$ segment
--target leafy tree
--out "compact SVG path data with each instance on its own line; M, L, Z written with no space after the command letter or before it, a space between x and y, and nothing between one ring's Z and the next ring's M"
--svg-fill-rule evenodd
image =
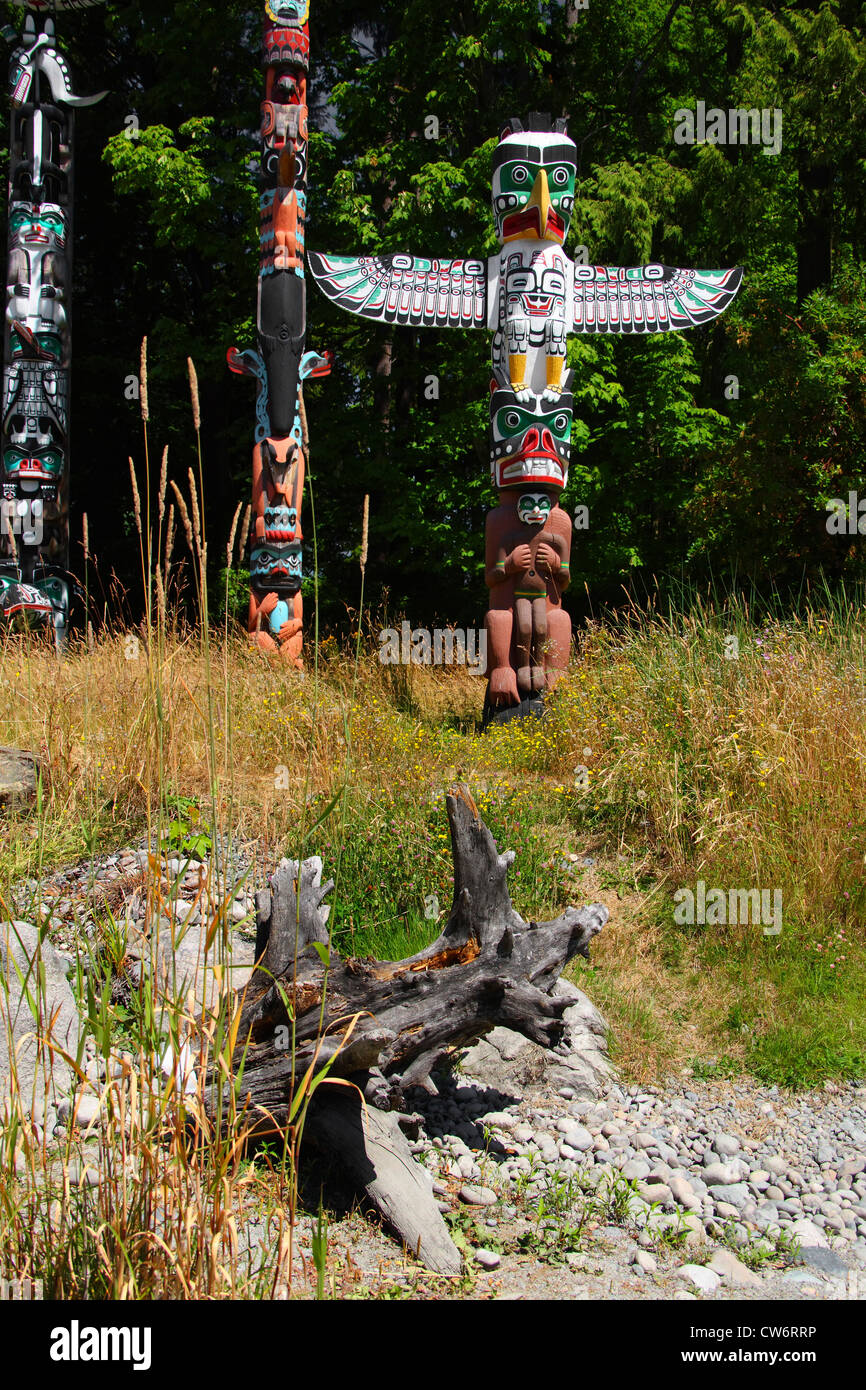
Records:
M489 255L495 248L490 207L490 155L506 117L538 109L566 115L578 149L578 195L568 249L606 264L744 265L744 289L722 320L684 335L642 340L572 338L568 357L577 377L572 476L564 505L589 507L590 529L577 533L571 605L620 594L622 583L671 574L747 576L760 584L793 584L822 570L839 580L862 572L862 541L827 536L826 501L862 484L866 431L864 400L864 8L858 0L779 4L723 0L548 0L312 0L311 141L308 243L320 250ZM202 396L211 554L215 567L236 505L249 494L254 388L228 375L225 349L253 343L256 282L260 3L134 0L57 18L79 91L109 88L109 98L78 116L73 351L73 531L87 510L93 548L137 600L126 457L141 454L140 420L124 389L148 334L154 444L169 442L173 476L182 480L194 458L184 359L197 361ZM339 312L309 286L308 344L336 354L332 378L308 387L313 492L324 621L338 621L355 599L363 496L371 494L369 594L419 621L479 622L487 604L481 568L484 515L492 502L486 441L489 341L484 333L380 327ZM680 145L673 138L677 111L708 107L781 110L784 134L778 155L752 144ZM10 22L20 24L22 10L4 4Z

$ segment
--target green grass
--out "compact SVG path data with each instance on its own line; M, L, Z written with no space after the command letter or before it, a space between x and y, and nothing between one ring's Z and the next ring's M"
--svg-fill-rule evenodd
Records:
M257 874L285 855L319 853L337 886L331 896L334 944L341 953L396 959L424 947L445 922L454 890L444 791L466 781L501 847L517 853L510 880L514 905L526 917L544 921L570 902L605 901L612 920L573 975L610 1018L614 1058L628 1078L650 1081L691 1065L697 1074L749 1072L764 1081L796 1087L866 1074L866 617L859 604L828 601L795 614L751 613L743 603L707 605L692 597L684 611L591 626L546 718L477 732L484 683L459 670L383 669L373 636L362 645L359 663L331 637L322 641L317 679L304 680L248 650L245 640L213 634L208 651L167 628L154 659L153 683L159 688L159 741L140 702L145 665L125 661L123 635L71 648L64 663L11 637L0 650L0 741L42 749L48 774L41 813L0 820L0 913L13 881L132 841L149 822L204 841L227 828L258 843ZM677 925L673 893L701 879L714 886L782 890L785 916L780 936L766 938L759 927ZM736 633L740 660L725 659L725 638Z

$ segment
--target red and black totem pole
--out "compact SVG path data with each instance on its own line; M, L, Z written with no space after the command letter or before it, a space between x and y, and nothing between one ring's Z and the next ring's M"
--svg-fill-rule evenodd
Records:
M259 387L253 468L253 519L251 536L249 629L252 640L267 652L278 654L297 669L302 669L303 622L301 513L306 464L301 394L303 380L328 374L331 360L305 350L306 328L305 234L307 183L307 80L309 53L309 0L269 0L265 7L263 59L265 72L265 95L262 108L261 254L257 317L258 347L241 353L232 348L227 357L233 372L256 377Z

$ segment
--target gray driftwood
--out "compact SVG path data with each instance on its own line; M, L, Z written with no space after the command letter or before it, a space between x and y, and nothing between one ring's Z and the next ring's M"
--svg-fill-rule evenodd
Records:
M510 1028L549 1049L562 1040L567 1000L550 995L568 960L587 951L609 916L605 906L569 908L550 923L525 922L511 905L506 878L514 853L500 854L468 791L461 787L446 798L454 862L454 899L448 922L437 940L415 956L397 962L339 958L332 950L327 969L313 943L326 944L328 908L321 903L333 884L322 885L320 860L283 861L268 889L258 895L257 967L244 993L236 1057L237 1070L243 1067L240 1093L259 1132L273 1132L287 1117L292 1081L330 1064L328 1076L352 1080L375 1110L401 1110L412 1086L435 1090L430 1072L446 1054L474 1042L496 1026ZM344 1108L339 1130L342 1155L411 1249L417 1248L420 1204L442 1221L428 1188L415 1190L411 1201L392 1188L379 1149L356 1123L346 1124ZM323 1084L309 1113L310 1134L327 1131L332 1121L319 1118L348 1092ZM422 1253L431 1268L453 1272L436 1248L431 1216L429 1244ZM294 1055L285 1049L286 1029L293 1032L287 1002L294 1020ZM363 1181L367 1163L376 1171L376 1180Z

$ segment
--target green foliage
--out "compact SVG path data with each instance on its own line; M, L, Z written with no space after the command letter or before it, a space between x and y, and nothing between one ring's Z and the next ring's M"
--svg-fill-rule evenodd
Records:
M745 266L744 288L727 315L706 329L645 341L572 339L568 357L577 374L572 474L564 505L589 507L590 529L576 534L571 607L619 595L624 578L640 590L646 576L684 573L789 586L825 571L835 582L863 572L863 540L827 536L826 502L860 484L866 437L863 166L866 158L866 38L861 4L846 0L818 5L615 0L576 11L559 0L375 0L314 0L311 13L311 125L308 241L319 250L485 256L495 248L490 210L490 155L505 118L539 108L567 115L579 152L577 199L568 249L585 246L591 263ZM140 442L137 404L123 393L145 332L151 341L151 410L179 481L194 460L185 385L185 356L195 357L201 386L208 523L214 579L238 499L248 496L255 387L228 375L224 352L253 342L258 251L256 175L261 78L258 11L245 0L178 4L134 0L65 17L59 27L80 92L109 88L107 101L81 113L77 125L75 350L77 418L72 496L87 513L103 576L114 570L137 613L136 559L118 521L125 504L124 459ZM322 617L339 624L354 579L364 494L372 498L367 594L420 622L478 623L487 603L482 574L483 522L491 498L486 443L489 340L484 333L382 327L346 315L309 288L309 344L335 352L333 376L308 388ZM672 137L676 111L707 106L778 109L783 115L782 149L776 157L750 145L677 145ZM3 16L20 26L21 9L6 5ZM240 593L232 593L229 611L242 619Z
M213 837L204 825L198 800L169 792L166 796L166 810L167 822L161 844L162 852L204 862L213 847Z

